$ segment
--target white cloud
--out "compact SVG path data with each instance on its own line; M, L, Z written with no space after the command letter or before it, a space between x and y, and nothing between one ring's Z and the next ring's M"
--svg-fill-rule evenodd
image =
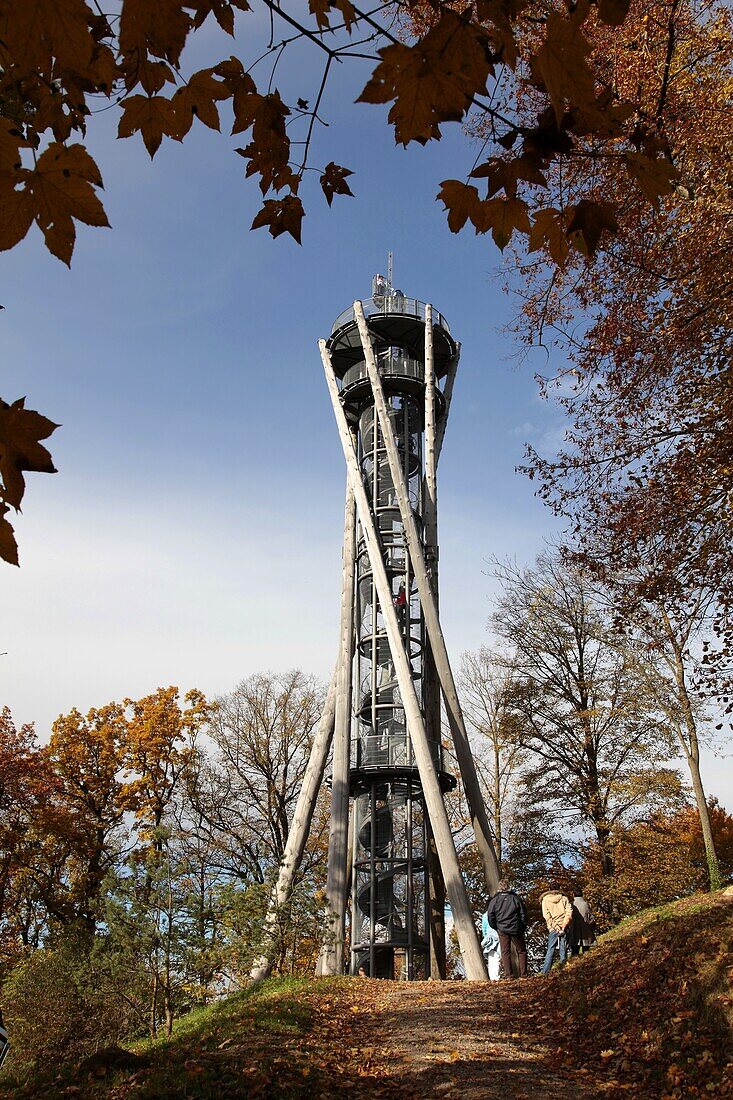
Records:
M83 710L115 698L144 693L169 682L214 693L228 690L240 677L261 669L300 666L326 677L337 643L340 547L331 530L314 524L299 532L277 522L274 514L253 508L245 521L218 505L210 509L204 525L193 502L181 501L161 511L150 500L125 513L66 499L64 514L49 506L22 527L23 569L4 572L5 634L1 640L9 655L0 659L2 697L18 722L36 720L39 734L44 737L55 715L76 706Z

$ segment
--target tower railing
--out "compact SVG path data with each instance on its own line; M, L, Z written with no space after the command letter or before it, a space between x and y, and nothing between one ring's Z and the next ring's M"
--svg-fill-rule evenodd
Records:
M424 321L426 317L427 304L414 298L409 298L399 293L392 293L364 300L362 303L364 314L367 318L379 314L399 314L416 317ZM355 313L353 307L339 315L333 325L332 330L332 335L341 328L355 320ZM439 326L450 334L450 328L444 316L433 308L432 313L433 325Z
M424 364L417 360L402 356L394 356L379 363L380 371L383 377L394 377L412 379L420 382L424 382L425 373ZM341 393L346 393L353 385L368 380L368 369L365 361L361 361L349 369L344 376L341 385Z

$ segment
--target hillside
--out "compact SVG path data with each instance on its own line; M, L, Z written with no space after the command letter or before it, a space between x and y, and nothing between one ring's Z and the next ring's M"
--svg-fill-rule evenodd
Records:
M134 1051L96 1056L74 1072L21 1087L6 1084L0 1095L26 1100L67 1096L87 1100L128 1100L181 1097L223 1100L356 1097L413 1098L539 1098L563 1093L576 1099L733 1097L733 989L733 897L718 894L691 898L641 914L610 932L591 953L551 976L495 986L459 982L401 984L374 980L332 979L268 982L182 1020L172 1040L137 1045Z

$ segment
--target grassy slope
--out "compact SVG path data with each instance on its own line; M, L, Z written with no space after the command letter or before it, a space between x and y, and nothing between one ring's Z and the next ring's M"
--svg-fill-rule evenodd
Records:
M549 1069L566 1071L607 1098L733 1096L733 1074L725 1068L732 1052L733 1016L733 898L697 896L635 916L602 938L599 946L564 970L525 982L482 987L480 995L496 1011L510 1013L529 1044L541 1043ZM366 1067L360 1055L360 1012L379 1014L382 983L339 979L267 982L180 1021L172 1038L134 1046L139 1061L122 1068L101 1064L21 1087L0 1089L0 1096L38 1100L69 1095L84 1100L191 1098L278 1098L364 1096L398 1097L410 1094L409 1081L398 1081L378 1057ZM475 997L465 1023L470 1029ZM441 1027L434 1011L429 1026Z
M119 1057L89 1059L90 1064L72 1068L22 1084L0 1079L0 1098L45 1100L65 1096L88 1100L153 1100L189 1097L198 1100L233 1100L267 1098L289 1100L310 1097L338 1100L345 1095L377 1095L370 1087L380 1074L365 1073L359 1065L349 1068L358 1045L356 1014L364 993L363 984L348 978L334 979L282 979L263 982L208 1008L197 1010L176 1022L173 1037L131 1043L128 1064L119 1067ZM380 1094L387 1097L403 1094L387 1082Z
M733 897L718 894L695 896L636 915L601 938L598 948L544 982L540 1005L527 1004L534 1031L548 1032L547 1020L555 1022L555 1034L547 1035L556 1060L599 1080L599 1092L617 1095L681 1097L706 1096L733 1096L733 990Z

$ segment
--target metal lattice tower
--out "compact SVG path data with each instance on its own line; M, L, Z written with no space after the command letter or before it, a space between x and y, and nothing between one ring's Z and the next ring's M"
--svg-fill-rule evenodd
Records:
M320 341L321 356L347 468L339 653L267 917L266 932L275 933L278 909L287 902L306 841L329 749L333 743L327 895L328 933L319 957L319 974L343 973L346 914L350 904L350 973L362 966L374 977L416 979L445 976L444 908L449 901L468 979L479 980L487 976L442 796L456 783L443 769L441 741L441 694L489 888L496 889L498 870L486 814L438 616L437 469L460 351L442 314L392 287L390 279L375 276L371 298L338 316L328 341ZM253 968L252 977L263 977L272 967L267 935L265 952Z

